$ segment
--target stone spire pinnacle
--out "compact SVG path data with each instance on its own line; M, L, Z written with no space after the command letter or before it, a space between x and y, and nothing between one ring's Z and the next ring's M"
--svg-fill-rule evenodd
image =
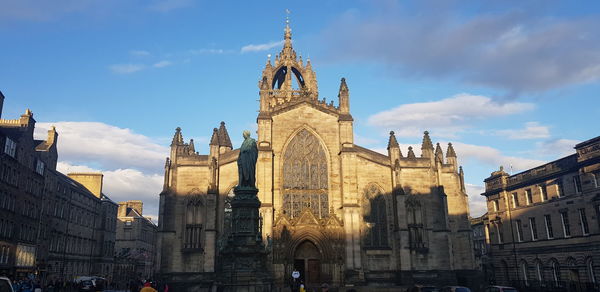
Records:
M340 112L345 114L349 113L349 91L345 78L341 78L341 81L338 95Z
M391 148L399 148L399 145L396 139L394 131L390 131L390 135L387 148L389 150Z
M407 158L415 159L416 157L414 153L413 148L414 147L410 146L409 145L408 150Z
M175 145L179 145L183 144L183 138L181 132L181 128L179 127L177 127L172 142L171 146Z
M286 25L284 31L284 48L291 48L291 35L292 37L291 29L289 24L290 22L289 17L290 11L288 10L286 10L287 15L286 16Z
M210 145L214 145L217 146L219 145L218 136L218 129L214 127L212 136L210 142L209 146Z
M457 157L454 149L452 145L452 143L448 143L448 146L446 156L449 157Z
M232 148L232 144L226 128L225 126L225 122L222 121L218 130L218 136L219 146L224 146Z
M438 162L443 163L443 153L441 147L439 143L436 143L435 154L436 161L440 161Z
M429 132L425 130L422 142L421 151L422 149L421 156L422 157L433 157L433 152L434 148L431 140L429 136Z
M190 139L189 146L189 150L191 153L195 153L196 151L195 152L194 140L192 139Z

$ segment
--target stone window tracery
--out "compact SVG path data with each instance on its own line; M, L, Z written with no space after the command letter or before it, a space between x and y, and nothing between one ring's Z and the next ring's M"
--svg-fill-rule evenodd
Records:
M202 205L200 199L191 199L188 203L186 207L185 219L184 248L187 249L200 249L201 245L202 219Z
M363 205L363 218L367 227L364 240L365 247L370 248L385 248L389 247L388 238L387 207L385 199L378 186L374 184L370 184L365 191Z
M414 200L410 200L406 202L407 218L407 223L409 231L409 240L411 249L422 249L427 247L424 240L424 229L422 209L420 202Z
M324 149L317 138L307 130L303 129L291 140L283 156L283 212L292 218L298 217L304 209L310 209L315 216L319 218L327 217L329 212L328 195L328 182L327 159Z

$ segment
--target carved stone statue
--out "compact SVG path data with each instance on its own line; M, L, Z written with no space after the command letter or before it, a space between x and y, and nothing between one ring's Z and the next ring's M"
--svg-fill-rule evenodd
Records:
M238 167L239 181L238 188L255 188L255 182L256 164L258 156L258 152L257 145L255 139L251 138L248 129L243 132L244 141L240 149L240 153L237 161Z

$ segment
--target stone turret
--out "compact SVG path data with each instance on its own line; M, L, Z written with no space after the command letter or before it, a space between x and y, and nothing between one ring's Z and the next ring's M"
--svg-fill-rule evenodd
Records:
M446 156L447 164L451 164L456 171L457 163L457 157L454 149L452 145L452 143L448 143L448 147L447 149Z
M184 144L183 143L183 137L181 133L181 128L177 126L176 131L172 140L171 147Z
M339 101L339 110L341 114L349 114L349 91L345 78L342 78L341 81L338 95Z
M414 153L413 148L414 147L410 146L409 145L408 150L407 158L411 159L415 159L416 157Z
M439 143L436 143L435 155L435 159L436 163L443 164L444 160L443 157L443 153L441 147Z
M403 157L397 141L395 135L394 131L390 131L390 135L387 148L388 152L388 154L392 163L395 163L395 161Z
M209 152L211 157L214 157L218 156L219 152L219 146L218 133L218 129L214 127L211 139L209 144L210 148Z
M225 125L225 122L222 121L218 130L219 153L224 153L233 149L232 144Z
M421 157L428 158L433 158L433 150L434 150L432 142L429 136L429 132L425 130L422 142L421 151L422 149L421 156Z

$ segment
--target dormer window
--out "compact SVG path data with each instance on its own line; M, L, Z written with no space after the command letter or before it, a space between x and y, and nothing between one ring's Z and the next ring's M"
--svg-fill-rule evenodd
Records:
M16 150L16 142L11 139L7 137L6 140L4 152L10 156L14 158L15 158Z

